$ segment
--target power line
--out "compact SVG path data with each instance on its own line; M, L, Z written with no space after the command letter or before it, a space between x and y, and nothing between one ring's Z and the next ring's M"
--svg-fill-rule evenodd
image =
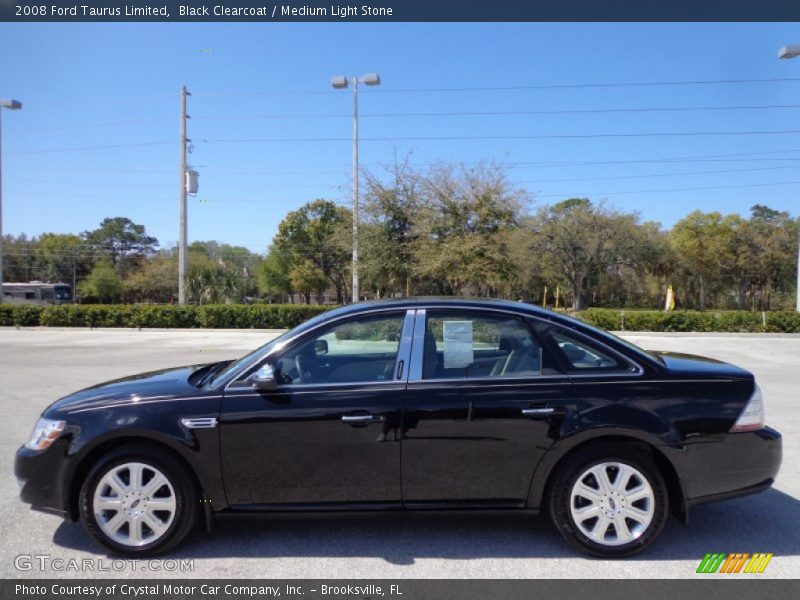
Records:
M675 172L649 174L639 175L631 175L608 177L592 177L582 178L560 179L521 180L516 183L543 183L566 182L603 181L634 179L641 179L676 176L687 176L717 174L733 173L737 174L747 172L765 171L789 169L797 169L796 165L788 166L766 167L743 169L709 170L709 171Z
M365 113L358 116L366 118L423 117L476 116L505 116L591 114L630 113L669 112L716 111L758 110L779 109L798 109L800 105L754 105L752 106L732 106L664 107L618 108L594 109L568 109L534 110L476 111L444 112L405 112L383 113ZM225 120L282 119L333 118L352 118L352 114L338 113L299 114L270 114L220 115L210 114L193 116L196 119Z
M681 176L756 172L791 169L796 169L797 165L764 167L736 169L713 170L680 172L655 173L639 175L628 175L608 177L566 178L523 180L517 180L516 183L542 183L595 181L654 178L660 177ZM113 182L103 182L80 180L63 180L16 178L8 178L9 181L66 185L94 185L111 186L164 188L169 186L162 184L132 183L119 181ZM336 184L268 186L258 184L236 185L225 184L225 188L265 189L332 189L348 185L345 183ZM305 172L305 176L312 173ZM362 187L367 188L366 184Z
M501 136L486 135L442 136L400 136L362 137L359 141L463 141L474 140L478 141L497 140L533 140L556 139L589 139L614 138L674 137L729 136L775 135L798 134L800 130L765 130L763 131L708 131L674 132L618 133L574 134L505 135ZM325 138L249 138L229 139L221 138L197 140L209 143L267 143L318 142L340 142L351 141L352 138L333 137Z
M491 86L449 87L417 88L382 88L364 90L371 94L462 92L506 91L545 90L562 90L596 88L645 87L747 84L799 82L800 78L759 78L755 79L684 80L680 81L616 82L521 85ZM242 91L209 91L193 92L193 96L269 96L292 95L328 95L336 92L332 90L315 89L313 90L290 90Z
M89 146L82 146L42 149L36 150L31 150L8 152L3 155L24 155L46 153L52 153L72 151L111 149L133 147L139 147L159 145L173 144L175 141L155 141L151 142L147 142L120 144L101 145Z
M37 133L53 131L60 131L76 129L81 129L97 127L114 127L128 125L137 125L157 123L162 123L171 119L160 118L162 119L134 120L113 121L94 123L84 123L64 125L56 127L21 129L10 128L13 134L26 133Z
M735 185L676 188L649 189L643 190L632 190L609 192L576 193L535 195L536 198L563 198L585 196L609 196L627 194L635 194L688 191L698 191L728 189L753 188L771 186L800 184L800 181L782 181L778 182L769 182L750 184Z

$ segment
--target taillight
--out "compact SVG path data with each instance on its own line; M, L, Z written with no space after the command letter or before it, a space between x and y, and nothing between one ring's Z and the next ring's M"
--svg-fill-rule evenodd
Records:
M760 389L756 384L754 391L745 407L730 432L741 432L754 431L763 428L765 423L765 407Z

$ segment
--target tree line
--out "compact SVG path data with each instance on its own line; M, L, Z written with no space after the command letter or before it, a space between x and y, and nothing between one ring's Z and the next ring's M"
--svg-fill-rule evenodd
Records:
M673 286L678 309L777 309L794 307L799 220L756 200L747 216L695 210L667 230L655 222L642 220L639 213L621 211L601 201L573 197L551 205L538 204L528 192L512 183L503 168L490 162L473 167L441 164L422 170L400 161L378 174L365 171L359 233L359 271L363 296L436 295L489 296L574 308L599 307L663 308L667 286ZM352 211L328 199L316 199L285 215L265 255L215 241L193 243L189 249L187 290L190 301L198 304L263 302L342 303L350 299ZM106 218L97 229L77 234L44 234L36 238L5 236L4 280L8 281L44 280L74 282L83 302L173 302L177 295L177 249L159 247L157 240L128 218Z

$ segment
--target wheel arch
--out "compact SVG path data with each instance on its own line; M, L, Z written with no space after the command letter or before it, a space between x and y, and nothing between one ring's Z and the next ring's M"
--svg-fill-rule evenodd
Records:
M86 451L80 458L69 478L68 487L68 513L71 520L76 522L79 518L79 498L81 486L95 463L105 454L125 445L135 445L144 446L162 452L167 453L181 462L193 479L204 499L207 493L202 481L193 465L182 453L171 445L162 440L142 435L130 434L107 439L99 442Z
M615 443L638 449L652 459L665 481L668 493L670 513L683 523L688 523L688 512L682 482L674 465L659 445L653 443L637 435L616 434L601 434L579 440L572 440L571 444L550 450L541 461L537 468L532 481L528 499L528 507L540 509L549 495L552 482L559 468L575 454L595 445Z

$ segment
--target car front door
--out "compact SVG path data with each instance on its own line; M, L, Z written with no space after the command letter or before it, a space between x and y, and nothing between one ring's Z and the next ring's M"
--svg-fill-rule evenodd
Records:
M275 389L267 391L253 389L249 375L264 364L255 365L226 388L220 422L223 475L228 502L233 506L259 506L263 508L299 505L322 507L347 503L397 505L401 502L399 431L408 370L414 316L413 311L396 310L341 319L313 330L266 360L279 382Z
M562 427L568 427L575 413L570 381L545 352L528 323L514 314L474 309L430 309L417 311L410 376L407 389L404 425L402 474L404 502L408 507L443 504L525 506L532 476L539 461Z

